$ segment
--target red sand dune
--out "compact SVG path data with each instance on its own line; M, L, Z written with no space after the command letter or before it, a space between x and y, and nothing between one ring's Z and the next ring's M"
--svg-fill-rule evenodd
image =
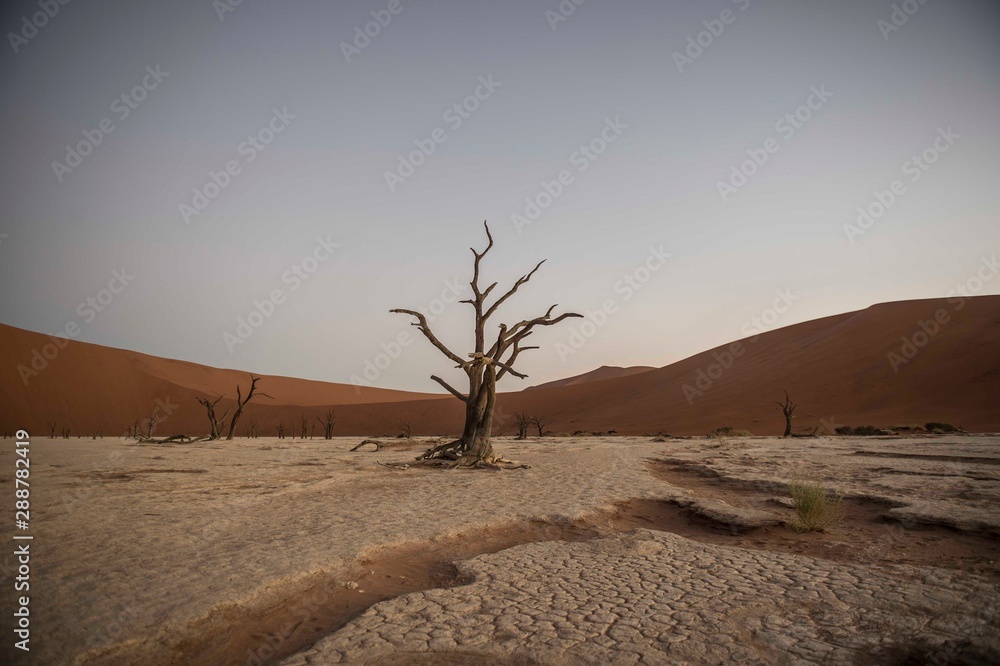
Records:
M554 432L615 430L623 435L656 432L701 435L718 426L730 426L765 435L781 434L783 419L775 403L787 389L797 404L795 431L807 431L821 423L888 426L944 420L972 431L1000 431L1000 295L960 299L934 299L888 303L783 328L693 356L662 368L602 380L610 368L498 397L500 433L513 432L512 413L523 409L546 417L546 428ZM32 351L52 342L48 336L0 325L0 349L5 357L0 378L0 430L26 428L35 435L48 434L47 422L70 428L73 436L98 430L117 435L159 406L172 412L157 429L158 434L207 432L204 409L193 400L197 395L234 395L236 382L247 383L247 372L218 369L72 341L25 387L16 367L31 364ZM259 386L276 398L252 402L243 419L257 418L263 435L274 435L276 423L297 424L304 414L312 423L330 406L337 407L336 435L397 434L399 423L408 422L415 434L455 434L461 430L462 405L452 396L414 393L266 376ZM921 321L929 331L936 313L943 321L931 337L922 330ZM905 350L913 359L903 356L903 338L921 344ZM895 371L889 354L899 354ZM426 354L437 354L428 344Z

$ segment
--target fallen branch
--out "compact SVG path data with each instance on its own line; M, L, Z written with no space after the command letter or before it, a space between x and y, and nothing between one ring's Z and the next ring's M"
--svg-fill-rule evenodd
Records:
M150 437L140 438L136 441L139 443L152 443L156 444L173 443L192 443L204 441L209 441L213 438L209 436L195 437L180 434L158 439Z
M350 452L354 452L358 451L361 447L367 444L373 444L375 447L375 452L379 451L383 444L380 441L372 439L366 439L354 447L350 449Z
M405 463L384 463L380 461L376 460L376 464L393 469L399 469L404 470L409 469L409 465Z

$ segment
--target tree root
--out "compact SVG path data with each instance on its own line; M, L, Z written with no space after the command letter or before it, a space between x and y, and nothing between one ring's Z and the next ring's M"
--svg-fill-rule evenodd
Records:
M410 466L431 467L454 469L486 469L494 471L520 469L530 469L529 465L496 457L481 460L477 460L472 456L458 456L450 452L438 457L430 458L419 458Z
M437 445L428 450L417 458L418 461L439 458L443 458L451 460L456 460L462 456L460 452L463 447L463 440L459 439L453 441Z

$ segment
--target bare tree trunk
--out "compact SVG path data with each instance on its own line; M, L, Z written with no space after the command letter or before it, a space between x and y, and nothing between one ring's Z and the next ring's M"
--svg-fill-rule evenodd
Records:
M515 424L517 431L517 440L523 440L527 438L527 433L529 428L532 423L530 415L523 411L514 413Z
M532 422L537 428L538 437L542 437L545 423L544 417L538 416L533 416Z
M487 306L486 299L496 286L495 282L481 291L479 281L481 260L493 246L492 236L487 225L488 246L481 252L472 249L474 257L474 273L470 284L474 297L461 301L474 307L475 313L475 351L469 354L467 360L450 350L432 333L424 314L413 310L395 309L390 312L410 315L417 320L413 323L434 346L466 373L470 388L464 395L438 376L430 377L467 406L462 437L456 441L434 447L423 454L419 459L443 458L455 461L454 465L466 467L495 466L497 460L490 442L496 398L496 382L508 373L523 379L527 376L514 370L513 366L520 352L538 348L521 344L536 326L550 326L570 317L582 317L575 313L566 313L553 318L554 304L543 316L521 321L510 327L505 324L499 324L499 334L491 347L486 348L485 327L487 322L500 306L531 278L544 262L540 262L528 273L519 278L505 294Z
M325 416L325 420L317 418L317 419L324 430L324 438L329 441L333 436L333 431L335 424L335 410L330 409Z
M777 402L776 403L782 411L785 418L786 423L783 437L787 438L792 435L792 425L791 423L794 411L798 405L794 404L789 397L787 391L785 391L785 403Z
M222 428L220 424L224 424L226 418L232 409L232 407L228 408L221 418L216 418L215 408L218 403L225 397L221 396L211 403L207 398L196 398L196 400L206 408L208 418L210 422L211 431L209 436L211 440L216 440L221 438Z
M474 466L478 464L492 462L495 457L491 443L491 434L496 391L496 374L492 364L486 363L483 384L475 401L473 417L473 427L469 437L466 441L465 452L458 464L462 466Z
M239 385L237 385L237 400L227 436L227 441L232 440L236 431L237 424L246 406L255 395L271 398L273 397L261 392L257 392L256 388L257 382L262 378L251 375L251 385L245 399L242 396Z

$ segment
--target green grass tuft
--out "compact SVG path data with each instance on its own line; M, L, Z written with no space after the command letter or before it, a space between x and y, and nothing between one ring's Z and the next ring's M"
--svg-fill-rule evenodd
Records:
M795 528L799 531L822 531L835 526L843 520L844 516L841 496L830 492L818 483L792 483L791 490L797 517Z

